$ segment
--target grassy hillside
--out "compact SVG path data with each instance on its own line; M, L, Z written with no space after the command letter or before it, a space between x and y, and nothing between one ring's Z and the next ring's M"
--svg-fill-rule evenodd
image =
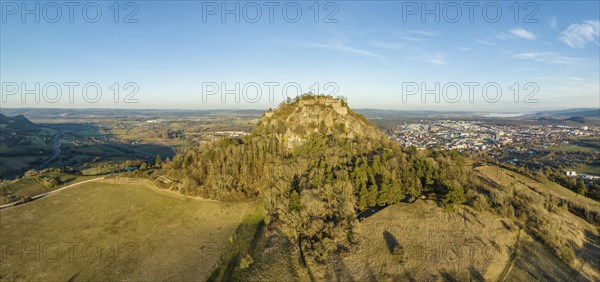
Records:
M89 176L64 173L53 170L48 170L15 180L7 181L0 183L0 205L6 204L19 201L45 193L82 181L96 178L96 176Z
M509 261L514 247L518 240L519 228L507 221L488 213L475 214L471 209L465 209L459 212L445 212L433 202L420 200L412 204L402 203L388 207L363 221L359 230L360 242L356 250L327 272L329 277L337 279L352 278L356 280L399 280L414 279L418 281L428 280L435 277L442 280L455 279L459 281L479 280L483 277L487 280L495 280Z
M474 169L476 173L508 190L513 190L527 195L531 197L539 198L540 196L550 201L559 202L565 204L565 208L575 213L582 218L593 224L600 225L600 202L587 198L572 191L556 183L549 181L543 183L512 171L494 166L481 166Z
M582 215L571 211L570 205L577 205L592 213L598 208L598 202L580 196L555 183L541 183L510 171L491 166L479 166L472 172L488 184L482 184L483 190L477 192L486 204L472 203L458 207L453 211L444 210L432 199L420 199L413 203L398 203L379 210L359 222L355 236L357 243L349 252L331 258L323 263L317 263L308 256L305 267L297 248L282 236L273 232L266 232L258 238L256 246L250 253L254 262L248 269L238 273L240 279L251 281L273 280L288 281L305 281L311 279L317 281L397 281L401 280L422 281L521 281L554 280L597 281L600 277L600 253L598 231L597 227L586 221ZM510 210L506 214L498 210Z
M514 172L493 166L481 166L474 169L476 173L487 184L481 187L485 190L493 187L486 201L494 211L521 227L523 232L512 264L503 277L506 281L549 280L579 280L598 281L600 277L600 248L599 225L600 204L596 201L577 194L564 187L552 182L542 183Z
M13 177L45 159L52 153L52 138L58 131L40 126L31 122L22 115L11 117L0 114L0 153L0 157L3 161L0 165L0 178L6 178Z
M96 182L83 184L23 205L0 210L1 227L0 234L3 259L0 269L0 280L68 281L97 280L204 280L210 275L244 215L250 204L221 203L186 197L169 191L159 190L149 181L135 179L116 183L113 178Z

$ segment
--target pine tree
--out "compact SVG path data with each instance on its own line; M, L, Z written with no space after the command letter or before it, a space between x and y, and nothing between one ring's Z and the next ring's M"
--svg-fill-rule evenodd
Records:
M368 192L367 205L370 207L376 206L377 202L378 194L378 189L377 185L373 184L369 187Z
M380 156L378 155L376 155L373 160L373 164L372 166L374 173L381 173L381 163Z
M404 193L400 183L398 182L394 182L390 185L389 186L389 192L388 197L390 201L390 203L395 203L400 202L403 198L404 197L403 193Z
M459 205L464 203L466 199L465 198L464 191L462 187L459 182L455 180L451 180L448 184L444 185L445 187L445 193L444 198L441 203L447 208L451 208L456 205Z
M359 210L363 210L367 208L368 206L368 200L369 192L366 187L366 184L364 183L360 185L358 199L358 208Z
M390 193L391 192L390 187L387 183L383 183L379 191L377 201L377 205L380 206L385 206L391 203L393 203L393 201L390 196L391 196Z
M290 195L289 202L289 210L292 212L296 212L300 211L302 207L299 193L295 190L293 190Z

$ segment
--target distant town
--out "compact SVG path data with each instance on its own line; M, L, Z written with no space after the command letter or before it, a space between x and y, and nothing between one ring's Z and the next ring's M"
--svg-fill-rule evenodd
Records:
M562 125L525 125L517 127L491 125L478 122L447 120L442 120L429 123L420 123L399 125L393 132L393 138L405 147L414 146L420 149L431 149L438 148L450 150L455 149L461 151L483 151L495 148L502 148L509 144L515 145L534 142L547 146L558 145L562 139L574 137L593 136L599 133L591 130L586 126L577 127Z
M406 123L396 126L391 132L391 137L405 147L413 146L419 149L430 149L453 150L472 153L484 154L502 163L525 167L531 170L540 170L546 166L561 170L565 176L587 179L600 179L596 171L589 172L584 170L580 173L576 172L575 168L588 168L583 165L585 158L597 159L600 152L592 146L594 142L584 144L586 139L594 140L600 133L598 129L583 125L579 126L555 124L551 125L522 124L501 125L478 121L450 120L431 120L420 123ZM544 163L543 158L550 152L564 152L552 158L552 162Z

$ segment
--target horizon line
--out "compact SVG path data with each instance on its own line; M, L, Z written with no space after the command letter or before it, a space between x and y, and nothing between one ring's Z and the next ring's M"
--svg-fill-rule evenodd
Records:
M65 107L0 107L0 111L7 110L29 109L46 110L116 110L123 111L127 110L138 111L144 110L163 111L239 111L247 110L245 111L266 111L270 108L275 109L278 107L268 107L264 109L248 108L212 108L208 109L190 108L120 108L98 107L85 107L80 108L76 107L69 108ZM350 109L355 111L360 110L373 110L386 111L409 112L441 112L445 113L454 112L470 112L477 113L481 112L492 113L527 113L543 111L570 110L600 110L600 109L596 108L573 107L555 108L550 107L546 108L531 110L514 111L480 110L445 110L423 109L400 109L378 108L369 107L365 108L353 108L349 107Z

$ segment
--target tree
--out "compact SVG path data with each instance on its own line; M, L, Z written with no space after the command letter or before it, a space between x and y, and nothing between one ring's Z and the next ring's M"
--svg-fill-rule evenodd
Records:
M367 184L363 183L359 185L358 205L358 209L361 210L363 210L367 208L368 206L368 197L369 193L366 187L366 185Z
M466 201L464 191L462 187L458 181L454 180L450 180L448 184L445 185L445 193L444 198L441 203L447 208L453 208L453 206L462 204Z
M162 166L162 161L160 155L161 154L157 154L155 162L155 166L159 168Z
M385 183L381 185L381 186L377 200L377 205L380 206L385 206L393 202L392 198L390 194L391 190L390 191L390 186L386 183Z
M377 203L378 193L378 189L377 185L373 184L369 187L368 192L368 194L367 203L369 207L372 207L376 205Z
M299 193L295 190L293 190L290 195L289 202L289 210L292 212L297 212L301 210L302 208L300 197Z
M584 195L584 197L587 193L587 189L583 180L578 178L576 188L576 192L581 195Z
M184 157L183 162L182 164L183 168L187 168L192 162L192 159L190 154L186 154Z
M338 99L342 102L340 103L344 106L348 106L347 105L348 100L347 97L343 96L339 95L341 96L338 96Z

